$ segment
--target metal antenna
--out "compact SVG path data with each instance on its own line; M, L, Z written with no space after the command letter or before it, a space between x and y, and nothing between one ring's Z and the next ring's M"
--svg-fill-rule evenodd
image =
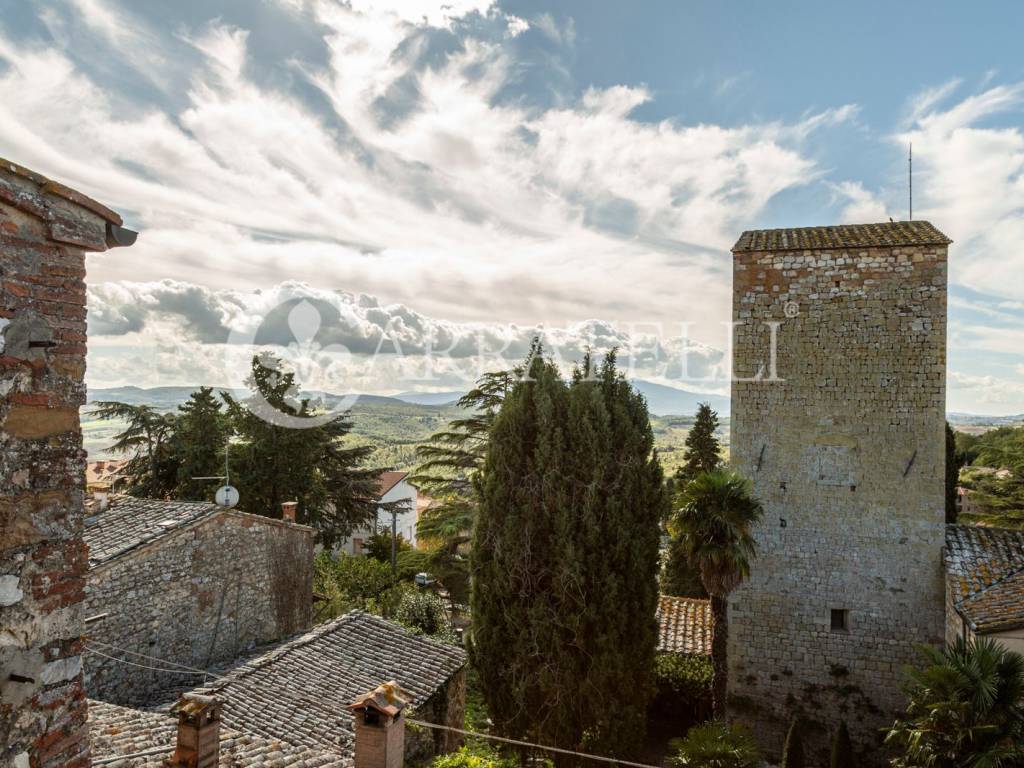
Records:
M909 216L909 220L913 221L913 204L912 200L913 196L912 169L912 142L910 142L908 152L908 194Z

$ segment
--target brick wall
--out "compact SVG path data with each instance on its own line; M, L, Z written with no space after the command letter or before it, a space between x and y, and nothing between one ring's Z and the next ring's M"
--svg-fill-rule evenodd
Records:
M880 761L879 730L901 705L902 665L920 660L913 644L941 642L944 634L943 543L946 288L947 249L944 245L850 250L736 252L734 260L734 320L742 323L735 332L731 452L734 466L752 481L767 513L756 533L759 551L750 580L729 598L730 715L751 726L769 755L778 757L789 718L798 714L805 720L812 751L821 759L840 718L845 718L867 764ZM769 361L770 329L764 321L778 322L777 372L782 382L743 382ZM831 609L848 611L849 630L832 630Z
M87 625L88 642L100 652L146 665L152 664L141 656L131 656L128 651L202 669L235 658L255 645L281 639L310 626L312 617L312 570L314 529L235 511L224 511L90 570L85 591L85 617L106 616ZM118 704L154 704L163 692L178 687L199 685L203 677L165 673L121 663L93 654L85 655L86 690L89 696Z
M85 702L81 670L81 611L86 563L82 539L82 481L84 463L77 409L85 400L84 384L86 327L84 251L105 249L110 227L122 224L118 216L95 202L27 170L0 159L0 505L0 764L25 768L78 768L89 765Z

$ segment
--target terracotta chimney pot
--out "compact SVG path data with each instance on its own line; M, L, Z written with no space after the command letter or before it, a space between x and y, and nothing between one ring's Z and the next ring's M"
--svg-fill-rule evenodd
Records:
M222 706L215 697L186 693L171 710L178 715L177 740L175 751L164 763L165 768L216 768L219 763L219 748L220 744L219 731L221 722Z
M294 523L296 520L296 515L298 503L297 501L282 502L282 519L286 521Z

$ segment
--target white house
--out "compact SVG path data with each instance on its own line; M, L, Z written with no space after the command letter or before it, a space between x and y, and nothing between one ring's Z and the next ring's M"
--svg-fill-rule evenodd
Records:
M396 530L409 544L416 545L416 526L418 514L418 500L417 489L407 481L410 473L395 471L382 472L378 479L378 500L381 505L392 502L404 502L399 510L396 522ZM382 507L378 509L376 525L358 529L340 545L339 550L349 554L362 554L367 539L378 531L390 533L392 522L392 514Z

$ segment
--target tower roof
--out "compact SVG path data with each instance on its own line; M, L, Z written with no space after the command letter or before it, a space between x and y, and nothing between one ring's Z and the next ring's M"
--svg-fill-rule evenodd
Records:
M953 241L927 221L885 222L883 223L744 231L732 249L733 253L754 251L827 250L859 248L934 245L947 245Z

